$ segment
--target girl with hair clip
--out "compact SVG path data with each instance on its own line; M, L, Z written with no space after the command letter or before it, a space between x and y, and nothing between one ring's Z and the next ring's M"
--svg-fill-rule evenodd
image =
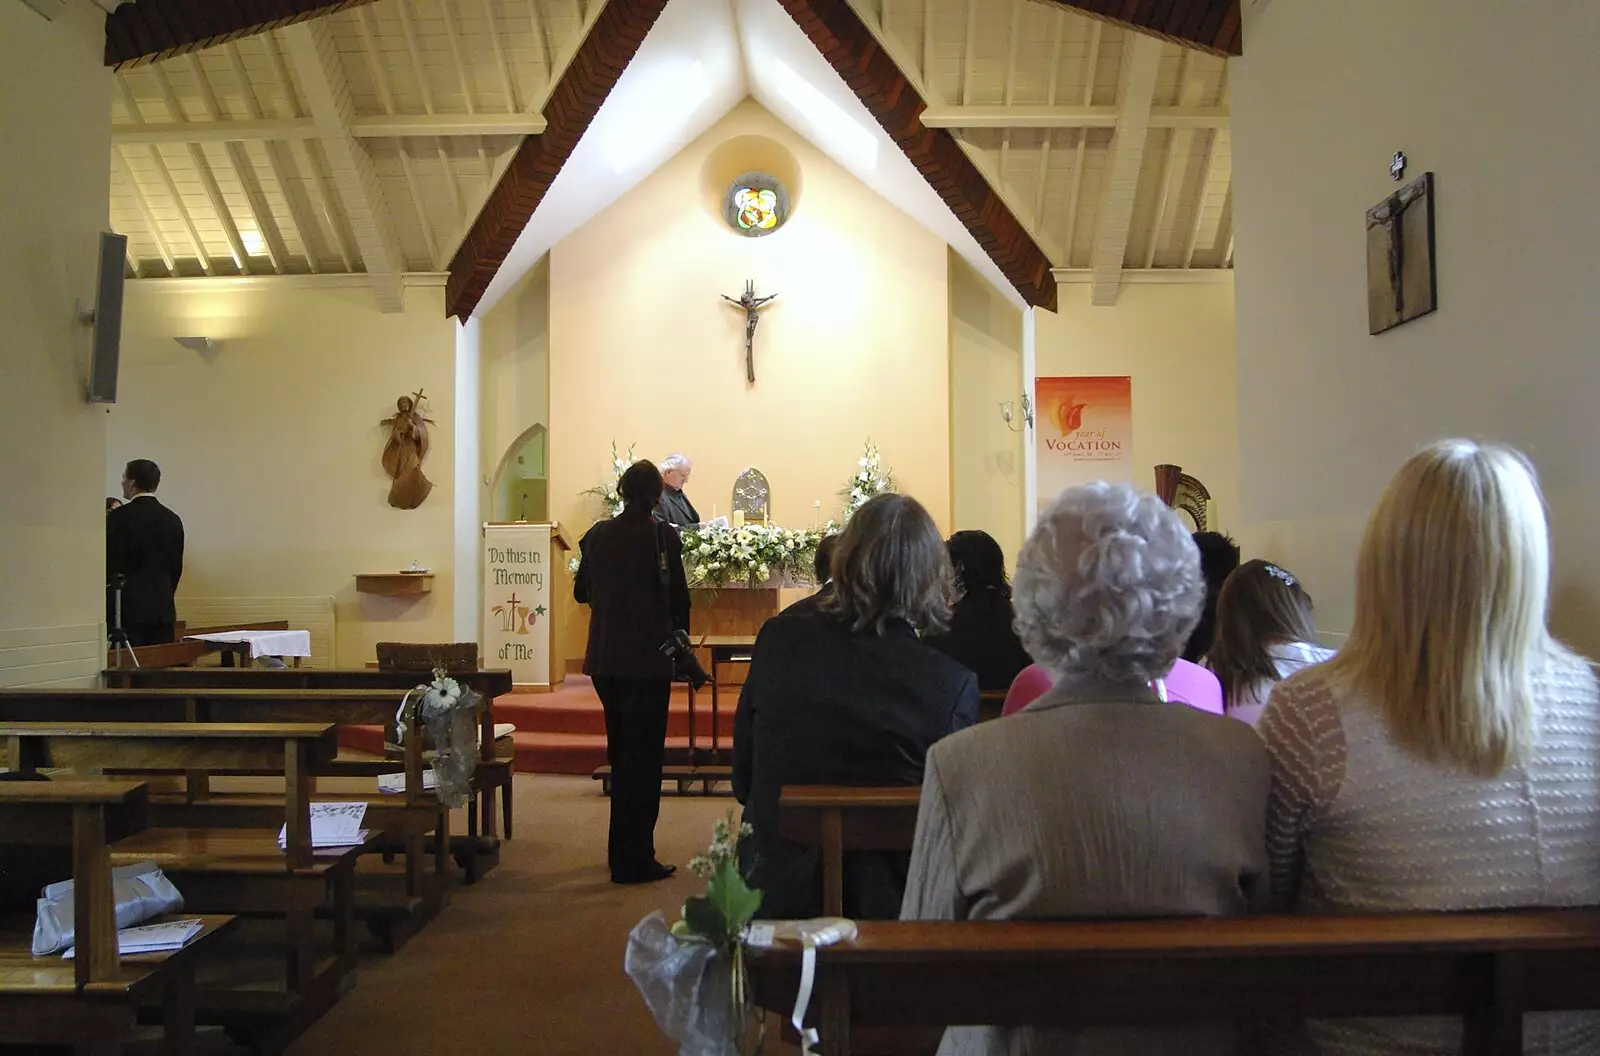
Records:
M1226 579L1218 599L1214 641L1205 662L1221 683L1226 714L1254 726L1259 722L1274 686L1301 669L1328 660L1334 652L1314 644L1313 600L1294 576L1278 565L1258 559L1245 562Z

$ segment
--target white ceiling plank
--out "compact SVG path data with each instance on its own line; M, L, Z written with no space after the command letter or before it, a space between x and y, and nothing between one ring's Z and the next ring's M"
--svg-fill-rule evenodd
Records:
M1204 267L1200 268L1124 269L1120 280L1124 284L1154 285L1171 284L1221 284L1233 281L1233 274L1229 269ZM1094 280L1093 269L1067 268L1055 268L1051 270L1057 282L1068 284L1092 284Z
M1023 104L1011 105L929 106L921 115L923 126L970 129L1061 128L1116 127L1119 110L1114 106L1074 106ZM1228 127L1231 117L1227 107L1172 106L1152 108L1147 127L1156 128L1207 129Z
M403 261L392 219L372 162L364 147L349 131L348 122L355 108L327 20L313 20L284 28L280 32L302 92L321 135L321 145L333 175L334 185L355 237L379 306L382 311L396 312L404 310Z
M539 10L539 0L527 0L527 4L535 46L535 65L540 74L542 85L547 87L551 81L550 66L550 46Z
M1064 264L1071 265L1075 246L1085 163L1087 132L1081 129L1077 136L1071 189L1069 200L1066 235L1062 260ZM1084 58L1086 66L1081 105L1088 108L1092 103L1103 37L1103 22L1094 20L1091 30L1091 36Z
M975 40L977 33L977 7L976 0L967 0L960 101L964 105L970 104L972 95L972 81L974 73L974 58Z
M459 223L464 219L465 207L456 176L448 152L440 141L435 140L434 144L454 209L456 222Z
M513 113L520 110L515 86L499 26L495 0L482 0L492 49L505 94L507 111Z
M1185 269L1191 267L1200 237L1217 152L1220 132L1211 134L1206 147L1198 193L1195 202L1190 230L1186 241L1182 264Z
M932 81L931 69L933 60L934 48L934 21L933 17L934 5L933 0L924 0L923 11L923 36L920 69L922 80L925 85L930 85Z
M1152 269L1161 239L1162 230L1172 193L1172 182L1179 168L1177 161L1178 147L1182 133L1171 129L1163 155L1161 167L1157 179L1157 185L1159 189L1156 209L1149 236L1144 265L1145 269Z
M254 170L241 144L230 142L228 148L275 270L282 272L288 270L290 250L274 215L254 176ZM320 269L307 226L296 204L296 197L284 175L285 165L280 155L281 143L267 140L264 148L269 174L284 198L297 231L308 267L313 273ZM261 105L237 41L229 41L224 48L240 87L240 96L250 120L261 120L267 116ZM292 87L286 83L281 85L287 105L293 110L295 105ZM292 113L291 119L299 117L298 113Z
M1035 231L1043 230L1050 158L1053 146L1053 130L1045 129L1040 148L1040 160L1036 183L1035 201L1032 226ZM1057 7L1052 16L1052 45L1049 75L1047 85L1047 105L1054 106L1057 97L1060 61L1064 38L1065 10Z
M431 88L427 78L426 68L421 57L410 12L411 0L398 0L396 7L399 17L404 38L423 100L425 112L432 115L436 110Z
M398 145L399 158L406 183L416 211L428 251L431 269L436 271L444 270L440 255L439 245L428 215L425 202L420 190L406 145L403 141Z
M380 60L376 39L375 17L372 6L366 5L357 9L357 22L363 46L363 55L378 92L380 103L386 115L395 113L394 94L386 64Z
M1116 304L1149 128L1148 124L1163 44L1158 40L1138 34L1128 34L1124 42L1118 121L1108 155L1103 192L1100 198L1091 264L1096 276L1091 284L1091 303L1102 307Z
M318 138L318 128L312 120L302 118L263 119L134 125L122 124L113 125L112 142L121 145L272 141L277 142ZM439 115L389 114L352 117L349 130L356 138L391 138L409 136L471 137L492 136L519 136L541 134L546 128L546 120L540 114L520 113L514 114Z
M169 275L177 276L176 260L147 201L146 197L126 159L127 148L114 146L111 156L113 170L128 188L147 231Z
M147 148L151 162L167 194L172 201L199 263L206 275L215 275L215 268L192 217L160 152L160 148L152 146Z
M198 174L212 209L216 215L237 266L242 273L250 273L250 259L237 226L202 148L193 142L187 145L192 163ZM216 100L196 54L191 52L186 56L192 75L202 87L201 95L209 120L216 120ZM172 95L172 89L162 63L154 64L164 95Z
M359 255L350 245L350 237L347 233L341 217L335 210L334 204L335 192L328 186L327 167L319 158L318 145L311 140L297 144L307 159L303 169L307 174L314 207L325 229L331 233L331 240L339 254L346 272L354 272ZM291 143L288 148L293 151L296 145Z
M463 55L460 43L460 36L455 17L453 0L438 0L450 50L460 85L466 109L469 114L477 114L478 107L469 72L469 66Z

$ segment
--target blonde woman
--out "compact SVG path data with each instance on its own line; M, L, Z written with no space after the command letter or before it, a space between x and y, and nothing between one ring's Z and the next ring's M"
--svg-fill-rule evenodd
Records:
M1259 727L1273 761L1267 835L1273 896L1279 908L1308 912L1373 912L1600 904L1600 688L1586 663L1553 640L1546 626L1550 550L1542 499L1528 460L1510 448L1451 439L1427 448L1402 466L1371 517L1359 555L1353 632L1340 654L1278 687ZM1322 1054L1459 1053L1460 1021L1434 1018L1327 1021L1306 1026ZM1529 1016L1525 1051L1532 1056L1600 1052L1600 1015L1583 1013Z

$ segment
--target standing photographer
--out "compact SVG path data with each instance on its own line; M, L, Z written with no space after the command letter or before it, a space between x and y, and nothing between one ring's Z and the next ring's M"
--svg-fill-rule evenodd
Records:
M616 517L596 523L580 541L581 560L574 587L575 599L592 607L584 671L591 676L604 710L607 733L607 757L612 770L608 862L613 882L623 884L650 883L671 876L677 867L660 863L655 856L653 832L659 814L663 759L671 684L676 668L693 662L693 652L685 653L690 602L678 530L656 520L652 513L663 492L663 477L652 463L640 460L623 472L618 487L626 507Z

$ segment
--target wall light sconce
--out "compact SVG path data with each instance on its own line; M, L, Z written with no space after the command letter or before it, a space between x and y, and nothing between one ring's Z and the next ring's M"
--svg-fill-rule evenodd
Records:
M220 344L217 340L203 336L174 337L175 342L181 346L192 351L204 353L212 351Z
M1017 401L1005 401L1000 404L1000 409L1002 417L1011 431L1020 433L1025 428L1032 428L1034 424L1034 415L1032 403L1028 395L1025 393L1021 395L1021 414L1023 425L1015 425L1017 414Z

